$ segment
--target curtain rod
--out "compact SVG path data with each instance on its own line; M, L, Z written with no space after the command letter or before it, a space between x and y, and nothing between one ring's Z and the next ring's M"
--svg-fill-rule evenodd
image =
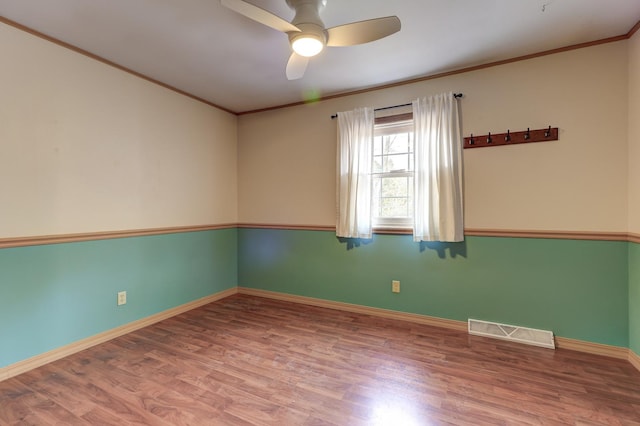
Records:
M403 104L391 106L376 108L375 107L374 111L378 111L390 109L403 107L410 106L413 104L411 103L405 103L407 104ZM463 97L463 93L455 93L453 94L454 98L459 98ZM338 117L338 116L337 112L336 114L329 116L332 118L330 119L334 119Z

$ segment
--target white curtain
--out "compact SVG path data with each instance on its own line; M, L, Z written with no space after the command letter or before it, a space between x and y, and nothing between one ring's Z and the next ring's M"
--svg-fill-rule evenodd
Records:
M464 241L462 178L462 144L457 102L452 92L413 101L415 166L414 179L414 241L445 241L449 242Z
M337 218L336 233L338 237L359 238L372 239L372 216L371 212L372 180L371 176L374 127L374 108L359 108L352 111L338 112L337 180Z

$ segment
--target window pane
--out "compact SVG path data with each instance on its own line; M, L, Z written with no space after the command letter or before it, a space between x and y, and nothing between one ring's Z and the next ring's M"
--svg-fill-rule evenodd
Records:
M382 136L378 136L374 138L374 156L380 155L382 154L382 150L383 138Z
M384 157L380 156L374 156L373 161L373 173L379 173L384 171L383 167Z
M388 136L387 142L385 148L386 148L385 152L390 153L404 153L409 152L409 138L407 133L401 133Z
M386 177L382 179L381 197L408 197L408 177Z
M392 171L409 170L409 154L396 154L394 155L390 155L385 157L384 166L383 170L386 172Z
M408 217L408 202L407 198L383 198L381 201L381 217Z
M408 199L407 206L407 212L406 216L409 217L413 217L414 202L413 197L413 185L414 181L413 178L409 178L408 181L408 194L407 201Z
M381 178L374 177L372 183L373 187L372 192L372 212L373 216L380 216L380 203L381 193L380 195L381 189Z

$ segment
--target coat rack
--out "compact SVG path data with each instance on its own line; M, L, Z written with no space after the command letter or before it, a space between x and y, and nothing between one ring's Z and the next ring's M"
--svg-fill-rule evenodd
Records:
M505 133L482 135L478 136L471 134L471 137L464 137L464 149L471 148L486 147L517 144L549 141L558 140L558 128L549 127L545 129L530 130L528 127L526 131L509 132Z

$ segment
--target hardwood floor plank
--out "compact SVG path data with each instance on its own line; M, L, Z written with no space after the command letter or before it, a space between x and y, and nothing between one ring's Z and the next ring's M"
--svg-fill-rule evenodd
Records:
M552 350L474 336L464 332L245 295L234 295L112 340L0 383L0 425L228 425L233 426L262 425L403 425L640 425L640 373L626 361L560 349Z
M8 424L22 420L29 416L33 416L28 399L34 397L36 392L27 386L16 380L7 380L0 383L0 424L4 423Z
M76 393L75 385L66 378L65 375L55 373L53 374L46 374L46 370L40 369L36 369L20 376L20 381L38 393L52 401L56 402L77 416L81 417L88 412L94 410L96 406L83 395Z

